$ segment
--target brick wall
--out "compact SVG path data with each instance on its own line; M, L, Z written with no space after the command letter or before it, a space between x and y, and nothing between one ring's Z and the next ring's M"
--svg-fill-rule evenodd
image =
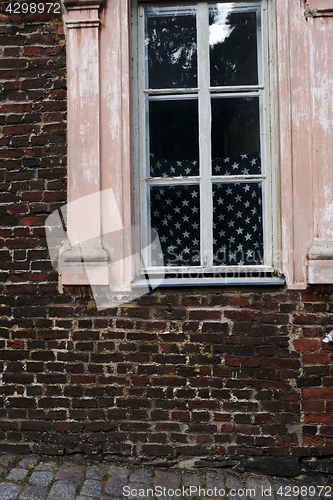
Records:
M0 44L1 125L0 208L1 212L0 247L1 300L0 305L0 363L2 375L0 390L0 451L37 452L56 454L77 452L149 457L182 456L190 455L303 457L333 454L333 389L331 345L322 343L323 336L332 329L333 320L331 299L333 288L314 287L306 291L287 291L281 288L222 288L158 290L131 303L98 314L87 289L69 289L62 296L57 290L57 276L49 263L43 226L46 216L66 201L66 127L65 50L61 18L56 16L35 15L8 17L2 14Z

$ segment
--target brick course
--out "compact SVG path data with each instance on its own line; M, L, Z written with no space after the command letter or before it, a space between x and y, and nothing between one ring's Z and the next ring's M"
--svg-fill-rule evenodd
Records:
M0 227L0 275L1 279L0 322L0 365L2 373L0 421L0 451L33 452L56 454L79 452L152 457L183 455L316 456L333 454L333 404L332 345L322 343L323 336L332 329L332 287L312 287L305 291L288 291L283 288L224 287L158 290L131 303L101 312L97 311L87 289L83 287L68 288L63 296L58 292L57 277L49 261L43 224L47 216L66 201L66 70L64 34L60 16L1 16L0 84L4 98L1 102Z

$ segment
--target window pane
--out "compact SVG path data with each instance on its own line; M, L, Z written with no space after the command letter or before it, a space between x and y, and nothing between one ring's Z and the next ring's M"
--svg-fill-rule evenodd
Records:
M157 230L160 240L165 266L191 266L200 265L200 227L199 186L195 185L180 185L176 186L150 186L150 205L151 227ZM151 265L157 265L153 261Z
M260 151L259 103L259 97L235 97L233 98L212 98L211 102L212 110L212 161L213 175L261 174Z
M198 162L199 157L198 134L198 104L196 99L190 100L156 100L149 102L149 131L150 153L150 177L193 176L198 175L199 171Z
M216 4L210 8L209 22L210 26L209 31L210 59L210 78L211 86L258 85L257 37L257 15L255 10L250 11L250 9L237 12L237 6L234 2L225 4Z
M196 33L196 20L194 7L180 7L176 8L172 7L166 7L162 8L146 8L146 27L145 40L147 48L148 66L148 88L176 88L191 87L195 88L197 85L197 56Z
M214 265L256 265L264 263L263 246L262 211L262 190L261 183L255 182L240 182L236 183L213 183L213 251Z

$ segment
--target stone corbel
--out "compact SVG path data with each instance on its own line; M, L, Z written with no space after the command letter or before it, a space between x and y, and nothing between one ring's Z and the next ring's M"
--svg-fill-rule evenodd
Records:
M333 284L333 242L314 242L311 246L307 253L307 279L309 284Z
M98 14L104 0L63 0L67 42L68 74L67 78L68 118L68 173L67 240L66 249L61 256L61 284L92 284L88 276L95 276L94 281L100 284L108 284L108 253L102 247L101 222L101 207L99 195L101 190L100 145L100 74L99 61L100 57L99 38L100 20ZM92 204L83 201L96 195Z
M326 17L333 16L333 11L332 0L304 0L306 8L305 12L305 16L308 20L308 18L319 17Z

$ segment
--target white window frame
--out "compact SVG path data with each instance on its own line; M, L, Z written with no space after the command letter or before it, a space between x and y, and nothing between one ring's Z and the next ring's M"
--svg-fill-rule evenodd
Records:
M137 266L135 275L140 276L147 270L150 276L164 272L179 276L199 276L198 284L207 275L237 275L248 276L244 281L252 283L259 281L250 274L257 273L271 275L266 281L271 284L281 284L281 279L272 277L277 266L274 257L277 238L276 230L277 226L275 206L277 201L276 186L277 185L273 137L273 108L270 98L272 91L272 73L270 69L269 0L257 0L236 2L250 7L256 6L260 9L261 31L258 37L258 51L262 53L258 60L258 68L259 80L258 85L238 87L209 87L209 56L208 31L209 27L208 6L219 2L173 2L171 5L196 6L197 13L198 61L198 89L183 88L176 91L168 89L168 94L176 93L182 95L198 94L199 118L199 164L211 164L211 145L210 132L211 110L210 101L212 96L227 92L230 98L235 91L240 98L241 90L246 91L246 96L250 96L249 91L253 90L261 105L260 120L262 165L266 168L261 175L239 176L211 176L211 169L202 169L200 177L182 178L159 178L149 179L149 183L157 185L187 184L200 180L200 193L201 233L200 252L202 265L185 267L174 266L161 268L149 265L147 249L147 226L149 226L146 171L146 103L145 94L157 95L163 93L163 89L145 90L145 52L144 29L144 7L152 6L152 2L138 3L134 0L133 7L133 70L134 104L133 110L134 140L135 225L140 228L141 241L137 250L144 249L142 253L144 269ZM265 187L262 191L263 213L263 230L265 265L222 266L213 266L213 229L211 217L212 211L212 183L217 182L245 180L265 180ZM221 280L225 283L235 281L229 278ZM266 279L262 277L260 282L265 283ZM221 278L216 278L216 284L220 282ZM170 283L177 283L172 278ZM161 5L156 1L156 7ZM213 284L212 277L209 282Z

